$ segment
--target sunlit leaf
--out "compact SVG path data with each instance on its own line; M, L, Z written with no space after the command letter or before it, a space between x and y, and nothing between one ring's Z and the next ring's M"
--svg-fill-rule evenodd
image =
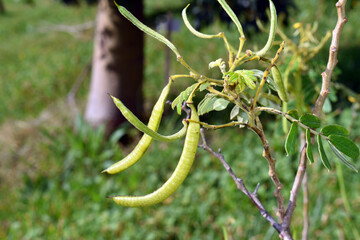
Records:
M214 94L207 94L198 105L198 114L201 115L202 115L209 112L214 110L214 104L217 99L218 99L216 95Z
M356 159L359 155L359 149L356 144L352 142L349 138L343 136L337 135L329 135L329 142L341 152L346 155L354 159Z
M221 111L223 110L227 107L230 102L227 100L222 98L218 98L214 103L213 108L215 108L213 109L217 111Z
M329 145L335 154L339 159L340 161L341 159L341 162L349 168L355 171L356 172L358 172L357 168L351 163L347 160L345 156L333 145L328 140Z
M199 90L200 92L206 89L210 84L211 83L206 82L206 83L200 85Z
M289 131L288 135L286 139L285 145L285 149L287 153L288 156L290 156L294 154L296 149L296 141L298 134L298 126L297 122L293 122Z
M329 171L331 170L331 166L329 162L323 147L322 140L320 135L318 135L317 138L318 148L318 152L319 150L321 160L323 164Z
M307 126L311 128L319 128L321 125L320 119L314 115L312 114L305 114L301 116L299 120L300 120L300 122Z
M307 146L306 151L307 157L311 163L314 163L314 159L311 146L311 140L310 129L306 129L306 138Z
M326 126L321 129L321 133L326 136L333 135L338 135L346 137L350 136L349 135L349 133L347 129L341 126L337 125L330 125Z
M229 74L228 82L231 83L236 83L234 82L238 81L239 78L239 74L235 72L231 72L233 73Z
M256 89L256 86L253 80L246 75L241 75L242 78L246 85L251 89Z
M171 105L172 109L174 109L176 105L177 109L177 112L180 116L181 114L181 109L183 102L187 100L191 93L195 88L197 85L197 83L194 84L190 86L178 95L173 101Z
M236 105L235 105L231 111L230 116L230 120L231 120L238 116L240 112L240 107Z

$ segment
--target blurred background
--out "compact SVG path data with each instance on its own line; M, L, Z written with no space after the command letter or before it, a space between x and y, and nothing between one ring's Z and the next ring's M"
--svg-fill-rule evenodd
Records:
M177 192L163 203L147 208L126 208L115 205L106 195L142 195L153 191L169 177L176 165L182 150L183 140L171 143L154 142L140 163L117 175L104 175L100 172L129 153L142 135L126 123L106 93L116 95L143 120L147 120L164 84L170 74L188 73L164 45L138 31L118 14L111 1L81 0L0 0L0 81L1 85L0 106L0 239L223 239L226 234L229 239L278 239L278 235L246 197L239 191L219 161L200 149L189 176ZM283 35L276 35L276 45L286 36L296 47L287 47L280 60L286 69L292 64L289 73L289 90L293 96L302 96L302 105L293 101L288 104L310 111L321 85L321 73L326 67L330 41L325 35L334 28L337 18L334 0L297 1L279 0L274 2L279 16L278 26ZM360 188L359 175L339 163L334 155L329 155L334 171L327 171L318 160L308 168L310 239L356 239L360 218ZM329 99L324 108L323 123L338 123L349 129L352 140L360 146L360 123L359 119L360 97L360 32L357 27L360 20L360 1L348 0L346 10L349 21L345 26L340 43L339 62L334 73ZM169 38L192 67L208 76L221 77L217 71L208 69L208 63L226 55L224 44L216 39L208 41L196 38L183 25L180 14L189 1L179 0L137 0L133 1L118 1L148 25ZM274 187L268 176L268 165L262 157L261 143L252 132L236 128L207 132L209 143L215 149L220 148L235 172L251 190L260 182L259 198L273 215L276 202L273 196ZM266 12L268 0L238 0L228 1L242 22L247 39L245 49L260 49L266 41L268 25ZM188 10L189 18L195 27L206 33L224 31L230 42L236 46L239 37L234 26L224 14L215 1L193 0ZM278 174L284 186L283 194L287 200L298 163L297 155L287 157L283 146L286 137L281 128L281 120L269 115L264 115L265 129L277 162ZM161 133L170 133L181 128L181 118L167 105L160 129ZM300 194L291 229L297 239L302 235L302 192ZM174 83L168 100L172 100L192 81L185 79ZM203 116L204 121L211 119L211 123L225 123L229 118L222 113L211 113ZM313 53L314 57L306 58L305 53ZM266 69L267 66L248 66Z

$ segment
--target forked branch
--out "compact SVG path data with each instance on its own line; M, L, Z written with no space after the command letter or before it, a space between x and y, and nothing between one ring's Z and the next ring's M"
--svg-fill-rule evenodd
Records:
M316 102L315 106L313 110L313 114L319 117L321 114L324 103L330 91L329 89L330 87L331 77L334 69L338 61L337 57L339 46L340 37L344 26L347 21L347 17L345 15L345 10L346 0L340 0L336 3L338 19L337 23L333 31L332 38L331 46L330 47L328 63L326 69L322 74L322 86L320 94ZM294 183L290 193L290 198L289 202L282 225L285 227L290 227L291 219L295 209L298 194L306 169L307 158L306 155L306 143L301 150L300 161Z

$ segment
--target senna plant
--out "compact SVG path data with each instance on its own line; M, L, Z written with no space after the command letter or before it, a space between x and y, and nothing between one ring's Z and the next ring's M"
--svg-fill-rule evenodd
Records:
M161 202L175 192L185 179L190 170L195 157L200 136L203 141L202 147L220 160L234 180L240 190L249 197L264 217L278 232L281 238L292 239L290 231L290 222L295 206L294 200L290 199L287 209L281 191L283 187L275 168L276 162L271 151L265 134L260 116L262 112L278 115L290 123L290 128L285 130L287 135L284 148L288 156L296 154L297 140L303 131L306 143L301 152L312 164L315 160L313 153L313 143L315 139L320 158L323 164L327 169L331 170L331 163L323 147L324 142L328 144L340 161L351 169L357 172L356 168L349 158L355 160L359 155L358 146L349 139L349 133L344 127L337 125L324 125L317 115L310 113L303 113L297 109L288 110L284 107L291 97L288 92L278 65L279 56L284 52L286 40L275 46L276 52L272 57L269 51L273 46L277 25L277 19L276 10L273 2L269 0L271 22L267 41L260 50L244 49L246 39L240 22L225 0L217 0L234 23L239 34L239 42L237 48L231 45L223 32L212 34L204 34L193 28L187 17L188 4L182 12L182 18L189 31L199 38L207 39L220 38L224 43L228 57L226 61L221 58L209 63L209 68L217 68L223 76L218 79L210 78L192 68L181 55L179 50L166 38L143 24L122 6L117 5L119 12L142 31L165 44L173 51L179 63L187 69L188 73L171 76L152 112L148 125L144 124L132 114L120 100L111 96L114 102L126 119L144 134L138 145L128 156L103 171L112 174L123 171L140 160L153 140L164 141L175 141L185 136L184 146L178 165L169 179L158 189L153 192L143 196L117 196L111 197L117 204L129 207L140 207L153 205ZM253 193L249 192L241 178L236 177L220 152L216 153L207 144L203 132L200 128L212 130L228 127L247 128L255 133L260 139L264 149L263 155L269 166L269 175L275 187L274 195L277 201L276 221L266 210L257 197L257 187ZM183 90L172 102L171 106L179 115L186 105L191 109L191 116L183 121L184 127L178 132L170 136L165 136L157 133L166 99L172 83L181 78L191 78L194 83ZM212 111L222 111L231 106L232 108L228 122L220 125L213 125L200 121L199 117ZM196 107L193 99L198 92L207 92ZM260 69L246 69L246 63L251 62L258 63ZM294 185L301 183L301 178L294 179ZM297 194L297 186L293 194Z

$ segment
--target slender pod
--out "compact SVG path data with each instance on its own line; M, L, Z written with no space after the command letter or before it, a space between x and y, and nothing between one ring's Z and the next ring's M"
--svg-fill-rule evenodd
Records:
M185 136L187 127L187 123L183 120L183 128L178 131L177 133L170 135L166 136L158 133L153 130L147 126L136 117L120 100L115 97L111 96L115 104L121 112L126 119L135 127L140 131L148 135L154 139L160 141L169 142L177 140ZM161 114L162 116L162 111Z
M186 27L188 28L190 32L194 34L196 36L200 38L208 39L215 38L219 38L221 35L221 33L214 35L205 34L200 32L193 28L188 20L187 16L186 11L190 4L189 4L183 9L182 13L182 17Z
M120 205L130 207L141 207L153 205L161 202L167 198L171 195L177 190L184 180L188 174L190 170L194 160L196 153L198 145L200 130L199 118L195 108L193 104L189 104L191 111L191 121L187 130L184 147L178 164L175 170L171 176L160 188L153 192L147 195L141 196L120 196L112 197L115 202Z
M272 1L270 0L269 0L270 8L270 13L271 17L270 22L270 30L267 42L265 46L260 50L257 52L255 52L255 55L259 56L263 56L271 47L274 41L275 37L277 22L277 16L275 7Z
M180 57L180 54L177 49L168 39L163 36L145 25L141 22L134 16L125 8L123 6L117 5L116 1L115 4L117 7L120 13L138 28L142 31L154 38L162 42L168 46L176 55L178 57Z
M103 173L115 174L128 168L137 162L144 154L149 147L153 139L153 138L146 134L145 133L132 152L128 154L125 158L119 161L103 171ZM149 129L156 131L158 128L162 117L165 101L166 103L166 98L169 92L172 82L171 78L169 82L163 89L158 100L154 106L149 120L148 125Z
M274 65L271 69L271 74L272 72L273 79L278 86L278 94L280 98L283 102L287 102L288 100L288 98L287 91L286 91L282 76L280 71L276 65Z

